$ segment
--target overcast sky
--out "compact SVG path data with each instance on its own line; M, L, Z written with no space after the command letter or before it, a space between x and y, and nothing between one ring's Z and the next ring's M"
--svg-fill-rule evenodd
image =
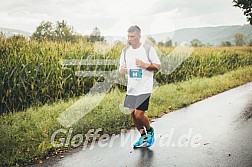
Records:
M0 0L0 27L22 30L32 33L35 31L37 26L43 21L51 21L54 25L57 21L66 20L69 25L73 26L74 30L82 34L90 34L93 28L96 26L100 29L103 35L107 35L122 36L126 35L127 28L133 24L137 24L142 28L143 34L152 34L173 31L177 29L192 27L218 26L225 25L240 25L247 24L246 20L241 9L233 7L232 0Z

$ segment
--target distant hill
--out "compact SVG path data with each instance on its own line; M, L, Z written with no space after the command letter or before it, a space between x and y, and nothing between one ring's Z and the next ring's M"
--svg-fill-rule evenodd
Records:
M168 37L172 39L173 43L177 42L179 43L185 41L189 42L196 38L197 39L198 39L204 44L216 45L220 45L222 40L223 41L230 41L233 45L234 43L234 36L236 33L240 33L244 35L244 41L247 42L251 39L252 39L252 26L250 25L242 25L244 26L238 25L235 25L231 26L227 26L211 27L191 28L186 28L177 30L173 33L170 32L166 33L150 35L158 42L167 39Z
M252 39L252 25L235 25L231 26L225 26L211 27L189 28L180 29L175 31L176 32L171 32L167 31L167 33L163 33L151 35L156 41L157 42L164 41L168 38L171 38L173 43L177 42L179 43L185 41L189 42L193 40L194 39L199 39L203 44L210 45L220 45L222 40L223 41L230 41L233 45L234 43L234 35L237 33L242 33L244 36L244 41L247 42L251 39ZM26 37L28 37L32 35L31 33L19 30L4 28L0 28L0 32L6 33L5 34L7 38L16 34L20 34ZM105 38L107 42L120 41L126 42L126 38L121 36L119 37L106 36Z
M0 26L0 32L3 32L4 33L6 37L10 37L14 35L22 35L26 37L32 36L31 35L31 33L24 31L13 29L5 28L1 28Z

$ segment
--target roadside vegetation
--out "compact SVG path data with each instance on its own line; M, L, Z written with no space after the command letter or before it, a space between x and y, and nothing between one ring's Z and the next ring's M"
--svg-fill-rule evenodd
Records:
M117 134L123 129L131 129L133 124L128 112L121 112L119 106L122 103L125 96L125 87L115 84L98 106L75 123L68 128L63 127L57 120L60 114L85 96L90 105L99 99L99 94L86 97L86 95L95 83L104 81L104 76L92 76L86 77L76 76L76 72L81 71L92 71L96 74L97 71L112 71L117 70L117 64L94 64L90 65L85 63L72 65L62 65L63 60L80 59L112 61L117 62L124 44L120 42L110 45L106 44L97 27L89 37L83 37L77 34L73 34L72 29L68 29L65 22L59 22L54 33L49 33L53 36L41 35L44 26L53 26L49 23L43 23L41 29L33 34L32 38L28 40L21 36L17 36L6 38L0 34L0 137L0 166L21 166L35 162L39 162L43 159L53 155L57 155L72 148L72 144L66 144L66 140L68 132L72 131L69 140L74 143L79 143L78 139L72 140L73 136L80 133L84 136L91 129L95 129L102 128L101 134ZM252 47L196 47L192 53L176 70L169 74L164 74L160 72L155 73L155 80L159 83L151 97L149 110L147 114L151 119L158 118L165 114L186 106L211 96L252 81ZM160 56L165 59L171 55L174 47L158 46L158 50L161 52ZM60 129L64 129L67 133L61 133L56 136L55 140L56 144L63 143L61 147L53 147L51 140L52 133ZM68 33L59 33L58 29L70 32ZM62 34L70 35L64 38ZM169 67L170 62L166 62ZM65 140L61 142L61 138ZM67 39L62 41L63 38Z

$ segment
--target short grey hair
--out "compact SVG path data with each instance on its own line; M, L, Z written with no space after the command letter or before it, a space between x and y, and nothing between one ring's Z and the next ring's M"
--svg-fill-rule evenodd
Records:
M135 32L139 34L141 34L141 29L136 25L129 27L128 32Z

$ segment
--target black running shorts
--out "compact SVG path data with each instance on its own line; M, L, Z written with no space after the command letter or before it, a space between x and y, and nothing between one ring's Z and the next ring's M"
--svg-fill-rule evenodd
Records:
M144 94L140 95L136 95L138 96L130 95L126 95L124 103L124 107L131 109L135 109L144 111L148 110L149 101L150 97L151 94Z

